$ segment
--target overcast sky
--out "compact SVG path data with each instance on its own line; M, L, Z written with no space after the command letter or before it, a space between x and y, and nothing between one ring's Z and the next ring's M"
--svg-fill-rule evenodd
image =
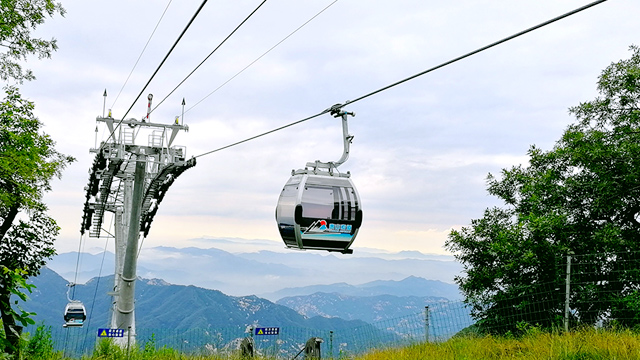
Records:
M482 216L484 209L501 203L486 194L486 175L527 161L527 151L532 144L549 150L572 120L567 108L596 97L595 80L607 64L629 56L628 46L638 44L640 4L637 0L610 0L581 13L346 107L357 115L348 122L353 139L350 159L339 169L350 172L362 198L364 217L362 228L352 248L372 248L390 251L411 250L442 254L448 232ZM188 158L317 113L333 104L350 100L589 3L585 0L468 0L448 1L414 0L379 1L373 0L270 0L188 80L151 115L152 122L170 123L181 111L180 101L185 97L189 132L180 134L175 143L186 146ZM120 120L202 1L192 0L173 1L121 95L115 99L169 1L165 0L109 1L65 0L66 16L48 20L36 33L42 37L58 39L59 50L48 60L27 62L38 79L21 87L24 95L36 103L36 112L61 152L77 157L45 199L62 229L57 245L59 252L77 250L85 191L95 138L96 117L102 114L104 89L108 92L106 107ZM342 151L340 121L327 115L233 148L199 158L197 166L184 173L170 189L160 208L144 246L207 246L206 242L189 239L226 237L280 241L273 213L280 191L292 171L313 160L338 160ZM210 0L127 117L141 118L146 112L146 94L153 93L155 103L164 97L200 62L262 1L256 0ZM206 96L328 5L328 9L226 85L204 100ZM87 239L86 248L104 247L104 240ZM101 124L97 137L104 140L108 134ZM235 251L260 249L237 247Z

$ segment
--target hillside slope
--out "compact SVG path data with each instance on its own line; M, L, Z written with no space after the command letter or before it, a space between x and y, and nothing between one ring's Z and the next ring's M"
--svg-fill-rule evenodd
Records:
M143 279L139 278L136 283L136 322L138 328L164 328L169 329L216 328L257 324L264 326L297 327L324 329L337 329L368 325L362 321L348 321L336 318L328 319L321 317L306 317L287 307L253 296L233 297L216 290L209 290L193 286L173 285L158 279ZM67 281L49 268L44 267L39 276L30 280L36 287L28 302L22 305L26 310L36 312L35 320L53 326L62 325L63 310L67 302ZM85 284L75 285L73 298L82 301L86 307L88 316L86 327L108 327L110 317L111 297L106 294L113 289L113 276L92 279Z

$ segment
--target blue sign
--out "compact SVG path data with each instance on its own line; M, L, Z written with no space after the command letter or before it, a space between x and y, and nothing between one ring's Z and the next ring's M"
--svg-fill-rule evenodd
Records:
M99 329L98 330L98 337L124 337L124 329L115 329L105 328L101 328Z
M256 328L255 331L255 335L279 335L279 328L277 327L267 327L265 328Z

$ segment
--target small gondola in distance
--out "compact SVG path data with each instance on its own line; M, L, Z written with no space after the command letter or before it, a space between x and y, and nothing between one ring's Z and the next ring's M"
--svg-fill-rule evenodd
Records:
M86 310L82 302L74 300L68 303L65 307L64 314L64 322L63 327L82 327L86 318Z

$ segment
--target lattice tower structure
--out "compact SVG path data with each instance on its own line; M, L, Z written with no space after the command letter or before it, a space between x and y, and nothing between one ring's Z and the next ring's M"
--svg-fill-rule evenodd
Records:
M98 147L89 150L96 155L90 171L89 183L86 188L86 196L81 227L81 235L87 232L90 238L115 238L115 277L113 291L109 293L113 298L111 328L125 329L125 337L120 339L123 346L135 340L135 322L134 305L136 270L140 235L147 238L151 224L160 204L169 188L182 173L196 164L195 158L187 160L185 146L172 145L179 131L188 131L188 126L177 123L169 124L153 123L145 120L128 119L119 122L111 117L97 117L97 121L105 124L111 136ZM115 232L111 233L103 227L105 212L112 212Z

